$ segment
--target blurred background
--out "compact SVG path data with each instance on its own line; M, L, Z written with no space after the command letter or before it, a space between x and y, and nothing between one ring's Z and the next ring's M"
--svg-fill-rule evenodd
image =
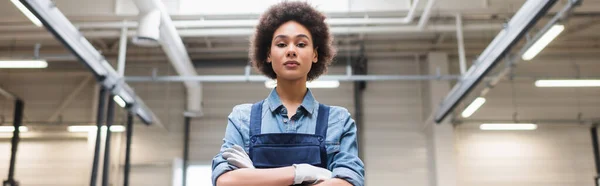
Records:
M338 55L328 73L309 85L319 102L348 108L358 125L360 155L366 166L366 185L457 186L548 186L597 185L598 156L596 126L600 121L600 0L313 0L308 2L327 14ZM274 85L248 66L249 41L260 14L279 0L53 0L7 0L0 2L0 173L5 186L24 185L167 185L211 185L211 160L218 153L225 131L227 117L235 105L255 102L265 98ZM108 133L105 127L98 133L96 125L112 125Z

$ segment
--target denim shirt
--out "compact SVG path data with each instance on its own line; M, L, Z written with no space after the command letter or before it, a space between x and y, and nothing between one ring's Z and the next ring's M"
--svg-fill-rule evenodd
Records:
M357 127L348 110L342 107L335 106L331 106L329 116L326 140L326 145L328 164L328 170L332 171L333 178L339 178L347 181L355 186L364 186L364 163L358 158L357 135ZM313 96L310 90L308 90L301 104L294 115L289 120L287 111L283 104L274 88L265 100L263 104L262 115L262 133L294 133L315 134L319 104ZM222 145L220 151L212 160L212 181L215 186L217 178L224 173L235 169L221 156L225 149L229 148L236 144L243 147L249 153L249 124L252 104L241 104L234 107L228 118L228 123Z

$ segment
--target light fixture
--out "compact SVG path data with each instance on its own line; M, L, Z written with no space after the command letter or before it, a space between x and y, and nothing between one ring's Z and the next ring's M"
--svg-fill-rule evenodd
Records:
M116 95L112 97L114 98L113 99L120 107L125 108L126 104L126 103L120 96Z
M536 124L528 123L485 123L480 125L480 129L483 130L533 130L537 129L537 125Z
M43 25L41 21L31 12L18 0L11 0L11 1L26 17L34 24L38 27L42 27Z
M530 46L522 56L522 59L527 61L532 59L540 52L553 40L565 29L564 25L559 24L555 24L540 37L534 44Z
M538 87L600 87L600 80L584 79L574 79L570 80L538 80L535 82L535 86Z
M306 83L307 88L338 88L340 84L340 82L336 80L323 80L325 81L318 80L314 80L316 81L311 81ZM264 82L266 88L274 88L277 86L277 82L274 80L268 80Z
M467 107L461 114L463 118L467 118L469 117L481 107L486 101L486 99L482 97L478 97L468 106Z
M14 126L0 126L0 132L14 132ZM28 128L25 126L20 126L19 128L19 132L28 132Z
M275 80L268 80L264 82L265 87L268 88L275 88L277 84Z
M75 125L77 126L68 126L67 129L70 132L87 132L96 131L97 127L95 126L90 125L84 126L78 125L80 126ZM125 127L121 125L112 125L110 129L111 132L123 132L125 131ZM102 126L101 129L102 131L106 131L106 126Z
M336 80L334 81L323 81L317 80L319 81L313 81L307 82L307 88L338 88L340 84L340 82Z
M0 68L46 68L48 65L46 61L42 60L0 60Z

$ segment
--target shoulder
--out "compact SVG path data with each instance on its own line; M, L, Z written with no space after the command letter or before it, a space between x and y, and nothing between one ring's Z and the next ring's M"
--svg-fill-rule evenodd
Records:
M332 122L344 122L351 118L351 115L349 111L345 107L337 106L328 106L330 107L329 114L329 121Z
M237 124L241 124L245 123L250 120L249 119L252 107L253 104L249 103L245 103L243 104L239 104L234 106L231 112L227 118Z

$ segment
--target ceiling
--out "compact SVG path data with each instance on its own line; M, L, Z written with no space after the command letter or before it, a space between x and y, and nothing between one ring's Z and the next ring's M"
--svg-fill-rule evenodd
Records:
M400 31L376 32L341 32L335 35L335 44L340 48L340 54L355 53L360 41L364 41L367 54L373 57L382 56L405 55L409 53L425 53L429 51L445 51L454 56L457 52L456 32L436 28L455 27L455 13L460 13L463 17L465 44L467 55L472 56L479 54L499 31L501 27L524 2L524 0L437 0L433 6L428 24L429 28L422 31L414 28L419 20L428 0L420 0L412 23L405 25L390 25L390 27L401 27ZM2 17L0 29L0 57L32 57L34 45L38 43L43 44L39 55L48 56L50 61L68 61L74 59L45 29L35 27L8 1L0 1L0 13ZM178 28L190 56L194 60L247 59L248 41L253 27L242 26L233 28L218 28L224 32L239 30L246 30L232 35L225 34L217 35L205 34L212 29L192 28ZM600 1L583 1L582 6L577 7L567 24L566 31L554 42L549 46L548 51L556 51L558 56L566 49L595 53L600 45L600 12ZM137 10L130 0L55 0L57 7L76 25L90 25L108 23L118 23L124 20L136 21ZM241 0L229 0L219 1L225 4L253 6L245 12L230 13L226 11L222 13L201 12L208 8L217 9L220 5L201 0L163 0L174 21L220 20L224 21L255 20L266 4L277 2L277 0L249 1ZM407 0L396 1L378 0L339 0L325 1L313 0L312 3L322 9L332 18L366 17L373 18L402 18L409 11L411 1ZM81 31L87 39L109 59L117 58L119 27L82 27ZM150 57L157 60L165 60L164 54L160 48L142 48L129 44L128 49L128 61L146 60ZM550 12L556 12L566 0L561 0ZM550 16L546 16L536 27L541 27ZM134 34L135 29L130 27L130 35ZM478 26L478 29L469 29L468 26ZM184 8L196 5L197 9ZM334 7L332 3L342 7Z

